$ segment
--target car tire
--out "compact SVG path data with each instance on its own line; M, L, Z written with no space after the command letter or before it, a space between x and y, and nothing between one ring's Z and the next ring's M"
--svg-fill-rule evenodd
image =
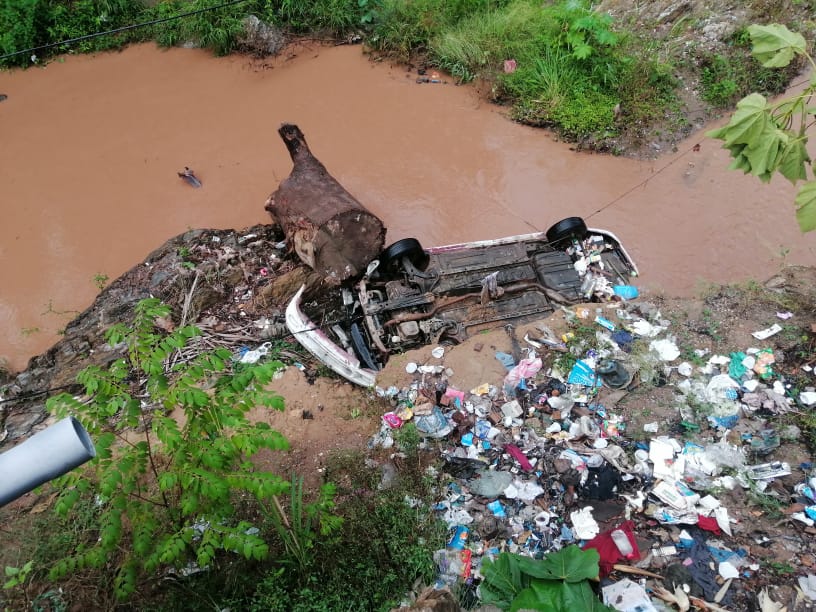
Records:
M562 220L550 227L546 233L546 237L549 242L558 243L568 239L574 238L580 240L584 238L588 231L587 227L584 221L581 217L570 217Z
M420 243L416 238L404 238L392 244L384 250L380 257L381 264L387 267L400 263L402 259L407 257L410 262L419 270L423 270L428 263L428 257Z

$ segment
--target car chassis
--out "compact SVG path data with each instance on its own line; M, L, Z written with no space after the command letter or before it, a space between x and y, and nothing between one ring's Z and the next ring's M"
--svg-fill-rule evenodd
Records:
M343 322L330 326L337 342L315 325L301 310L302 287L291 300L286 309L286 325L297 340L318 359L336 373L357 384L368 387L375 385L377 371L383 367L391 354L433 343L457 344L477 331L508 323L521 323L546 315L562 305L616 299L616 287L625 286L638 272L637 267L616 236L605 230L587 228L582 218L572 217L563 220L543 232L424 249L414 238L403 239L391 245L369 265L364 275L353 286L341 288L345 316Z

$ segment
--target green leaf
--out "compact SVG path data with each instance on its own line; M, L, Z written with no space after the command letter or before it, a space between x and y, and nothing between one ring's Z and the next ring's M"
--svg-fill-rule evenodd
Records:
M726 126L707 132L706 136L723 140L728 148L734 144L749 144L753 142L763 134L770 120L769 107L765 98L757 93L752 93L741 100L737 105L737 109Z
M530 581L524 580L518 566L519 556L509 553L501 553L494 562L484 558L482 565L482 572L484 579L480 586L483 604L492 604L504 609L508 609L517 594L525 588Z
M579 583L562 583L560 590L560 599L561 609L567 612L570 612L579 610L587 612L614 612L615 609L606 605L601 602L592 589L588 581L584 581Z
M782 150L778 170L782 175L794 184L800 180L807 180L806 165L810 160L806 147L806 139L793 138L789 140Z
M573 56L577 59L582 60L587 58L592 55L593 49L590 45L582 42L573 46Z
M256 544L253 548L252 555L254 560L260 561L267 557L268 553L268 545L262 542Z
M774 171L778 166L778 161L781 156L782 149L787 141L787 136L780 130L776 129L774 130L766 130L761 137L744 149L743 154L751 166L751 173L757 176L766 183L770 179L770 173Z
M175 487L178 481L177 473L168 471L160 474L158 479L160 490L166 491Z
M539 610L549 612L614 612L614 609L604 605L596 595L586 579L574 582L567 582L559 580L551 580L533 579L529 587L522 590L512 602L510 607L510 611L527 610Z
M729 166L729 170L740 170L746 174L750 173L751 169L751 164L741 151L735 154L733 152L734 159ZM745 147L742 147L743 150Z
M792 32L785 26L780 24L770 24L768 25L752 25L747 28L752 40L752 54L766 67L770 68L787 66L795 55L806 53L806 43L804 37L800 34Z
M80 498L80 493L76 488L63 491L60 495L55 505L55 512L59 515L66 516L68 513L74 506Z
M521 591L513 601L510 608L511 612L522 610L537 610L547 612L551 612L565 609L560 605L559 590L561 583L554 581L540 581L536 580L527 588ZM577 608L572 612L577 612Z
M617 44L618 40L615 34L609 30L605 29L602 29L595 32L595 37L598 43L609 46L613 46Z
M599 555L597 550L593 549L581 550L578 546L572 545L550 554L538 562L530 558L523 558L519 560L520 569L526 573L537 578L551 580L563 580L570 583L597 578L599 571Z
M811 181L802 185L795 199L795 203L797 207L796 216L800 228L803 233L816 230L816 181Z

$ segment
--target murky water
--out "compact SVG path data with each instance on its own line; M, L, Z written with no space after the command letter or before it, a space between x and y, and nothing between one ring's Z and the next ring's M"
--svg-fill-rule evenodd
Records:
M147 43L119 53L74 57L23 72L0 73L0 92L9 96L0 107L0 352L15 369L58 339L58 330L96 297L95 276L117 277L170 237L190 227L243 227L268 220L263 201L292 167L276 129L283 122L299 123L316 155L343 185L388 225L388 241L411 235L430 245L494 237L543 229L564 216L579 215L618 234L641 266L643 288L689 295L705 281L736 281L769 276L782 262L813 263L816 258L816 236L803 237L796 227L792 211L793 187L777 179L769 186L726 169L729 160L718 144L698 135L672 155L653 161L636 161L574 152L545 133L507 121L503 110L479 100L471 89L450 84L420 84L401 67L369 62L358 47L300 48L292 56L265 63L238 57L217 59L199 50L160 50ZM205 186L192 190L175 175L185 166L193 167Z

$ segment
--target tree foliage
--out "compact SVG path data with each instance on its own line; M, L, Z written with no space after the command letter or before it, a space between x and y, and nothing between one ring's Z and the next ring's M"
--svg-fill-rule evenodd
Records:
M107 369L91 365L77 376L87 395L83 400L64 393L49 400L48 407L58 415L74 414L86 428L95 442L97 457L86 472L76 470L60 480L56 511L67 516L82 495L94 495L98 506L99 538L93 543L82 543L53 566L50 573L53 580L84 568L114 567L116 596L123 598L135 591L139 575L170 567L182 567L195 562L201 569L209 566L219 552L227 551L257 561L268 556L268 546L255 526L236 517L235 502L237 495L262 501L290 491L290 484L270 472L257 471L249 459L262 448L280 450L288 448L287 439L264 423L249 423L246 411L258 405L282 411L283 399L265 387L282 364L273 361L250 366L234 364L229 350L218 349L169 366L173 356L200 332L190 325L166 334L155 326L156 319L167 317L170 309L154 298L139 302L132 328L116 325L106 335L111 346L126 345L128 357L116 360Z
M707 136L721 140L733 159L730 168L756 175L762 182L768 182L777 172L795 184L804 180L795 199L797 221L803 232L813 231L816 227L816 183L813 164L807 149L808 139L807 130L814 122L815 108L810 105L816 89L816 71L813 70L810 82L803 92L774 103L757 93L752 93L741 100L727 125L708 132ZM805 40L800 34L791 32L783 25L772 24L765 26L753 25L748 28L752 43L752 54L766 67L778 68L786 66L798 56L806 58L812 68L816 68L813 58L808 54Z

